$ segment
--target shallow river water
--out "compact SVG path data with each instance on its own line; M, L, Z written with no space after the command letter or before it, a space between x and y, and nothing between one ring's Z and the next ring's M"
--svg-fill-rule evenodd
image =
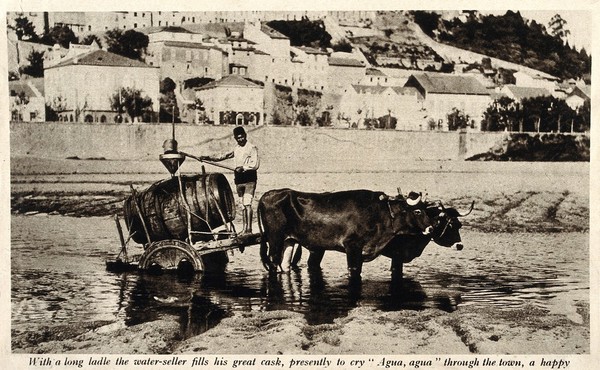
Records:
M358 306L371 306L383 310L415 310L431 307L451 312L465 305L493 306L499 309L530 304L551 310L577 300L589 302L588 233L484 233L465 228L462 232L465 248L461 252L430 244L421 256L405 266L403 286L391 285L388 258L381 257L363 266L363 281L360 287L349 286L345 275L346 265L344 254L327 252L322 264L322 273L308 273L305 263L307 252L298 269L270 277L263 269L258 254L258 247L248 247L243 254L237 251L232 255L225 275L185 278L169 275L156 276L136 273L110 273L105 270L105 260L114 258L119 249L118 235L112 218L104 217L78 218L45 215L27 216L13 215L11 219L12 234L11 263L12 291L11 302L13 330L35 330L37 326L67 324L103 320L133 325L171 315L179 317L183 336L197 334L217 325L221 319L237 311L260 310L289 310L303 313L309 324L329 323Z

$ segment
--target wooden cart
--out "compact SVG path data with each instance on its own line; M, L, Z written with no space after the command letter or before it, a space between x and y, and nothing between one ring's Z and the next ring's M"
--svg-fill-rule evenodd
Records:
M261 235L257 233L253 234L238 234L233 224L235 216L235 203L229 183L222 173L206 173L203 166L201 175L187 176L182 175L179 169L185 157L182 153L163 154L159 157L171 174L171 178L157 182L148 188L139 192L131 187L132 194L124 201L124 217L128 232L127 238L124 236L119 217L115 214L115 220L121 244L120 252L115 259L106 262L107 270L116 272L128 270L161 271L188 271L223 272L228 262L227 251L238 249L242 251L247 247L259 244ZM128 245L132 241L144 246L143 254L133 255L128 254Z

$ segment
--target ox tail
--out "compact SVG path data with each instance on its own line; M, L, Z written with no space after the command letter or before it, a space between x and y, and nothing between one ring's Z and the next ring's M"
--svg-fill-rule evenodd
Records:
M273 268L272 263L268 255L268 249L267 238L268 236L266 232L263 227L264 204L259 201L257 212L257 216L259 231L261 235L260 240L260 256L263 266L267 271L271 271Z

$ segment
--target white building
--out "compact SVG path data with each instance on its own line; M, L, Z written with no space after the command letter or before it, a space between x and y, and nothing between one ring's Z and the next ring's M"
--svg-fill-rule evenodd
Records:
M264 88L238 75L229 75L217 81L214 81L196 89L196 97L202 101L208 120L216 124L255 125L261 125L264 121Z
M58 63L45 69L45 87L46 103L58 112L60 121L78 122L112 122L116 120L117 112L111 108L110 99L124 87L128 87L141 90L143 97L148 96L152 101L152 110L157 113L159 109L159 73L158 68L102 50L92 50L87 53L64 59Z

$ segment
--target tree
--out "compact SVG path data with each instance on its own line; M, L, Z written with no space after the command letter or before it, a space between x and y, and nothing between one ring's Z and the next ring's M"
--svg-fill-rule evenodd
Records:
M32 50L27 59L30 64L21 68L20 72L29 75L33 77L44 77L44 68L43 64L44 58L44 51L40 52Z
M30 101L28 97L26 96L25 92L21 92L10 95L14 98L11 101L11 116L13 121L23 121L22 113L23 109Z
M176 84L171 78L167 77L160 82L159 92L162 94L166 94L170 92L174 92L175 88L176 88Z
M338 52L352 52L352 46L347 40L343 39L344 40L341 40L337 43L332 45L332 47L333 51Z
M206 117L204 104L201 99L197 98L196 98L193 103L189 104L186 109L193 110L195 113L195 123L199 123L201 120L202 122L206 121Z
M84 45L90 45L94 42L95 42L99 45L98 46L102 47L102 43L101 39L97 36L93 34L89 34L91 35L88 35L81 40L81 43Z
M171 78L167 77L160 82L160 91L159 104L160 102L159 118L160 122L180 122L180 114L175 93L176 84Z
M416 10L409 13L413 16L414 21L418 24L425 33L433 38L434 34L433 31L437 30L441 16L435 12L427 11Z
M68 26L64 25L56 25L46 34L42 38L42 42L49 45L59 44L61 47L68 48L71 43L76 44L78 43L78 38L74 33Z
M549 23L549 27L551 31L552 36L559 39L565 44L567 37L571 32L565 27L567 23L559 14L555 14L551 19Z
M148 96L142 97L142 92L141 90L129 87L122 87L109 98L111 108L120 114L127 113L133 122L136 117L140 117L145 113L152 110L152 101Z
M275 20L268 22L267 25L288 37L292 46L306 46L320 48L331 47L331 35L326 31L324 23L321 20L313 21L304 18L299 21Z
M520 122L522 111L521 113L520 105L511 98L505 96L495 100L495 101L490 104L484 113L484 119L482 127L482 131L487 131L520 130Z
M24 16L20 16L15 19L14 25L8 27L15 31L18 40L22 40L37 41L39 38L35 31L35 28L30 20Z
M116 28L115 29L106 31L105 38L108 51L114 53L133 59L141 60L145 49L148 45L149 39L145 34L132 30L128 30L124 32Z
M454 107L451 112L447 116L448 128L450 131L454 131L467 128L469 124L469 116L462 111Z

